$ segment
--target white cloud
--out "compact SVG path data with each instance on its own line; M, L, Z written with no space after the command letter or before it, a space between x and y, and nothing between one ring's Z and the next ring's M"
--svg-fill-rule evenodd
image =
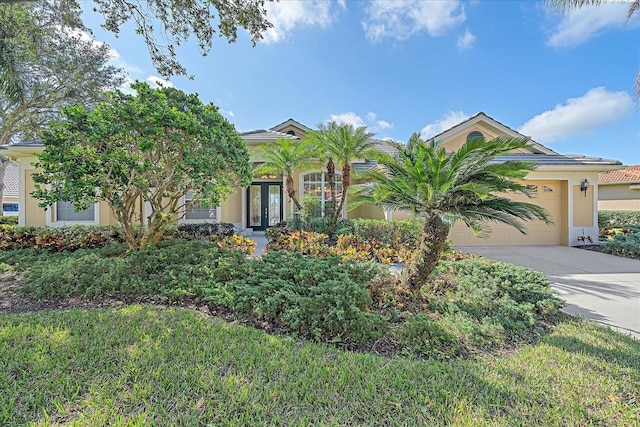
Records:
M393 124L390 123L384 120L381 120L377 122L378 127L379 127L382 129L389 129L393 127Z
M376 42L387 36L399 40L405 40L420 32L425 31L432 36L444 35L448 30L455 27L466 20L466 16L460 1L432 1L410 0L401 1L387 0L373 0L366 9L365 19L362 23L367 39Z
M574 135L584 133L604 125L619 121L623 115L628 114L633 108L633 99L626 91L614 92L608 91L603 87L598 87L590 90L581 97L568 99L565 104L558 104L554 109L546 111L534 117L528 121L520 128L519 132L537 141L552 142Z
M152 76L148 76L146 80L151 84L151 87L157 87L161 86L166 88L169 87L174 88L175 86L170 81L166 80L154 75L150 75Z
M451 111L446 114L444 118L429 124L423 127L421 131L421 138L429 138L434 136L449 129L454 126L462 122L471 116L461 111Z
M459 36L458 37L457 42L457 46L459 51L464 51L469 49L472 48L475 43L476 39L476 36L471 33L467 28L463 34Z
M363 119L359 116L353 112L345 112L347 113L336 114L338 115L331 114L329 121L333 121L339 124L350 124L354 126L354 127L358 127L367 126Z
M609 3L598 6L586 7L569 10L563 17L559 24L554 28L553 32L547 41L547 45L555 48L568 47L573 47L585 42L600 33L608 29L615 28L624 28L627 24L627 15L630 3L626 3ZM633 19L629 24L637 23L639 19Z
M335 2L328 0L287 0L289 1L271 2L264 5L267 12L267 18L273 27L268 29L264 34L263 42L269 44L274 43L278 43L286 39L291 32L298 26L318 26L324 28L328 27L333 21L335 16L334 7ZM345 0L341 0L336 3L343 9L346 8Z
M368 112L367 114L367 118L369 121L373 121L375 120L377 116L376 113L372 112Z

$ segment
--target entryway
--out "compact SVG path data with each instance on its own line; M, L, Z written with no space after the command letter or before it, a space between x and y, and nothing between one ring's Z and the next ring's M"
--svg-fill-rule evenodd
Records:
M282 183L276 182L253 182L247 190L247 227L256 230L263 230L280 222L283 216L282 191Z

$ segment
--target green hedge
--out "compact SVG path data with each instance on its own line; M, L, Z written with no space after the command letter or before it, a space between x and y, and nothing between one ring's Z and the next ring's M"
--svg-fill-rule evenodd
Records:
M614 255L637 259L640 259L640 231L635 233L623 234L617 234L611 239L604 242L604 251Z
M619 211L603 210L598 212L598 224L599 228L610 227L640 227L640 211L623 210Z
M387 220L357 219L352 219L350 222L353 229L353 234L368 242L374 239L390 245L397 241L411 245L415 245L420 239L423 228L423 223L419 221L413 221L407 220L403 221Z

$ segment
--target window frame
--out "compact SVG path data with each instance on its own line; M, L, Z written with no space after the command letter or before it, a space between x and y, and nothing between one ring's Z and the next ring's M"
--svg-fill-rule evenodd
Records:
M186 224L209 223L221 223L221 206L208 206L207 208L215 208L215 218L203 219L204 218L192 219L187 219L187 202L194 200L192 190L188 190L182 198L182 206L183 206L178 223ZM191 193L191 198L188 198L189 193Z
M51 212L48 212L46 216L46 225L55 227L59 226L76 225L99 225L100 221L100 203L96 202L93 206L94 210L94 220L69 221L63 220L58 220L57 216L58 204L60 202L56 202L51 205ZM73 203L69 202L65 202L68 203Z
M311 170L300 173L299 184L300 184L299 188L301 189L300 196L310 194L305 192L305 178L310 175L315 174L320 174L320 183L321 187L320 198L321 216L325 217L325 203L327 200L325 197L326 194L324 190L325 185L329 185L326 182L326 177L327 171L325 167L321 169ZM342 175L341 171L336 170L335 174L336 178L336 184L342 186ZM346 218L346 199L341 214L341 218ZM342 188L341 191L341 197L343 196L346 198L346 195L342 194ZM315 180L314 183L318 183ZM339 200L336 201L339 203Z

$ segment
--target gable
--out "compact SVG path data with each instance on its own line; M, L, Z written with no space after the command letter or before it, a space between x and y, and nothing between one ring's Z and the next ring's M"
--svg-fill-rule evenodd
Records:
M530 141L531 147L514 151L515 154L539 154L558 155L554 151L537 143L529 138L510 128L481 112L439 134L430 139L440 141L443 147L450 152L459 149L466 141L469 134L473 132L480 132L487 141L499 137L527 138Z
M293 119L289 119L271 128L270 130L282 133L301 138L303 138L311 129Z

